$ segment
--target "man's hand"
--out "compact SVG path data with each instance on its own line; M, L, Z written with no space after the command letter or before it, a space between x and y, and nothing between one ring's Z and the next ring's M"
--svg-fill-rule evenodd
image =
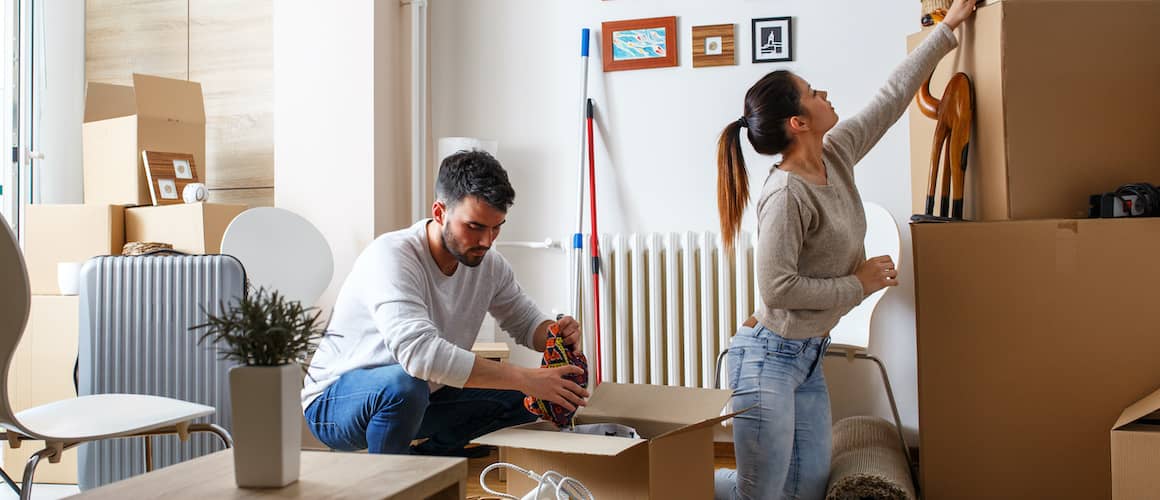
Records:
M575 383L563 377L568 376L577 376L583 373L582 369L577 366L571 365L557 368L524 369L522 373L522 380L519 389L527 395L559 405L569 411L575 411L577 407L585 405L585 398L589 397L589 392Z
M566 346L570 347L570 351L574 353L581 353L582 334L579 323L572 316L563 316L557 323L560 334L562 337Z

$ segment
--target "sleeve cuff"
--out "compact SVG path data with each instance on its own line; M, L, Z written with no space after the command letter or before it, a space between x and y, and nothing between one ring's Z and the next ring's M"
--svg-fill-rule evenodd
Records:
M856 306L861 303L864 298L863 288L856 276L851 275L841 279L841 285L840 292L843 303L851 307Z
M461 388L465 386L474 366L476 355L468 350L457 348L453 351L450 367L446 375L446 380L439 382L445 385Z

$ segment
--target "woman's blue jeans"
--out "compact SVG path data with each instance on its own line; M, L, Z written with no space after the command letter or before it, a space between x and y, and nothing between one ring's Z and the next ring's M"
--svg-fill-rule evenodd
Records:
M718 469L715 480L715 496L719 499L797 499L812 500L824 498L831 464L831 409L821 361L830 342L829 336L794 340L784 338L759 325L754 328L742 327L734 338L727 354L730 384L733 391L732 405L735 411L750 409L735 417L733 425L737 470Z

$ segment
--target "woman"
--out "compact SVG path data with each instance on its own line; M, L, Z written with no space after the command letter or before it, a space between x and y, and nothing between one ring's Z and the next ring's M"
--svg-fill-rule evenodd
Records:
M862 113L840 123L825 91L813 89L807 81L787 71L774 71L760 80L746 93L744 115L724 129L718 143L718 200L723 236L728 245L734 241L748 198L748 182L740 144L742 128L758 154L782 154L782 161L772 168L757 203L759 247L758 282L763 300L755 314L737 333L728 354L734 409L752 408L733 420L737 470L719 470L716 479L717 498L783 498L822 499L826 491L831 455L831 411L820 360L829 343L828 333L843 315L876 290L897 285L894 264L888 255L864 260L865 217L852 168L902 115L921 83L929 76L940 59L958 44L952 31L974 12L975 0L955 0L944 21L895 71L885 86Z

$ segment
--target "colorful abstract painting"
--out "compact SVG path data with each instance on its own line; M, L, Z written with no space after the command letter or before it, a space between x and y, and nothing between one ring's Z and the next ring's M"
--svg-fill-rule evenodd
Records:
M615 61L663 58L669 55L666 46L666 27L619 31L613 33L612 55Z

